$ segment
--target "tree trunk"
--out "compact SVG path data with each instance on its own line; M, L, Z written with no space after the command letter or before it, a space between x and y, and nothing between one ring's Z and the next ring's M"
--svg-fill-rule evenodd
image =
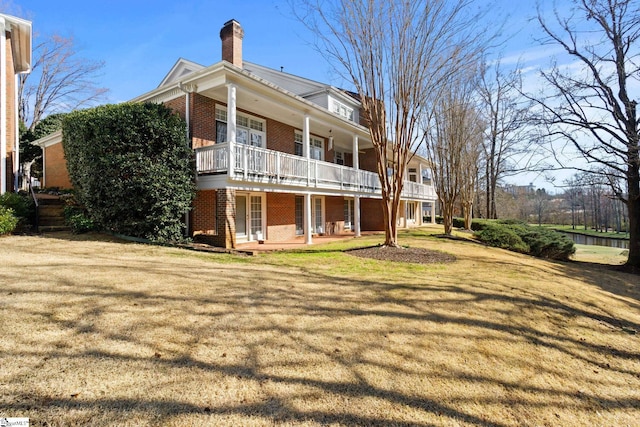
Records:
M445 235L451 235L453 226L453 209L454 205L453 201L448 203L442 203L442 211L444 230Z
M385 237L384 246L394 247L398 247L397 236L397 209L394 205L393 200L394 199L386 197L382 202L382 208L384 213L385 229Z
M463 203L464 228L467 230L471 230L472 217L473 209L473 204L471 203Z
M629 252L628 259L626 263L626 267L633 271L640 272L640 172L638 166L630 165L627 178L628 188L628 202L627 202L629 221Z

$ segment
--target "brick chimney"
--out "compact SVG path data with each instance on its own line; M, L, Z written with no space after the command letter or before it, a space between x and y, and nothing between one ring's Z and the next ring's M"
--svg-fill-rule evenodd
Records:
M222 43L222 60L225 60L241 68L243 67L242 58L242 41L244 34L244 32L239 22L233 19L226 22L223 26L220 32L220 36Z

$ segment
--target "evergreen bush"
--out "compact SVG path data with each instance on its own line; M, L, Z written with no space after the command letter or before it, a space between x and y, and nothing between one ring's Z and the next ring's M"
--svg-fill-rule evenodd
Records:
M11 209L0 205L0 235L8 234L14 231L17 226L19 220L14 213L15 212Z
M526 253L537 257L560 260L568 260L571 255L575 253L575 249L573 241L567 237L552 230L531 226L521 221L515 220L501 220L496 222L487 221L483 221L483 228L475 233L477 239L488 245L523 253Z
M184 216L189 209L195 193L193 152L187 145L185 134L185 122L170 109L160 104L125 103L116 105L108 105L69 114L63 119L63 145L69 173L79 203L86 208L88 215L96 226L113 232L156 241L173 241L181 239L184 231Z
M522 253L529 253L529 247L515 231L508 227L497 223L489 223L481 230L475 233L475 237L487 245L509 250Z

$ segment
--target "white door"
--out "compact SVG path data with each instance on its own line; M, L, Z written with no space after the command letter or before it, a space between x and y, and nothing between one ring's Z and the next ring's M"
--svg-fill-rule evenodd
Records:
M312 222L313 228L312 232L320 234L325 233L324 210L323 201L324 197L312 197Z
M249 241L262 240L266 238L266 234L264 228L265 221L263 204L264 200L264 195L259 193L243 193L236 195L236 237L237 241Z
M247 195L236 195L236 213L235 217L236 229L236 240L247 240Z
M250 195L250 229L251 233L250 240L264 240L263 219L263 212L262 205L263 197L260 195Z

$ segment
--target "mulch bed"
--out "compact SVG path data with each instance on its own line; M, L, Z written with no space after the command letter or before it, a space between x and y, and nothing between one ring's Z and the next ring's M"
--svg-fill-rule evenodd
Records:
M443 263L450 263L456 261L456 257L448 253L421 248L410 248L398 247L377 246L367 248L357 249L346 251L346 253L358 257L397 262L418 263L422 264Z

